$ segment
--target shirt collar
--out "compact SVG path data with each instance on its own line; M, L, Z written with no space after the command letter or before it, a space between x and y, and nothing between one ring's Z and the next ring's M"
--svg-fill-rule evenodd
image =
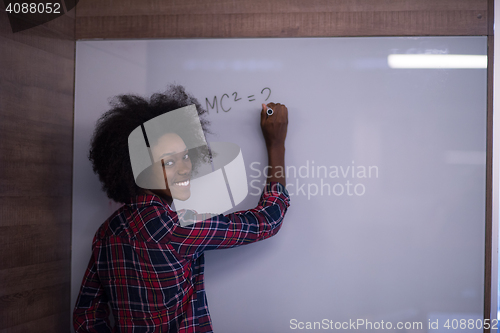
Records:
M153 205L156 206L161 206L167 208L167 210L172 211L171 207L169 205L166 200L165 200L159 196L154 194L141 194L131 198L131 200L127 205L135 209L142 208Z

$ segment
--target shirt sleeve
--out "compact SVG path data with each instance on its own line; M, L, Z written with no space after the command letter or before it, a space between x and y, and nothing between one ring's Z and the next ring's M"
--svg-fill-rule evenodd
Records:
M80 291L73 314L73 326L76 333L110 333L111 331L109 320L109 310L107 297L101 284L97 273L94 255L92 255L85 273Z
M254 242L271 237L278 232L281 227L283 219L289 205L289 196L285 187L281 184L276 182L266 184L258 205L253 209L233 213L226 215L218 215L204 221L197 222L187 226L182 226L175 224L172 230L170 241L171 246L182 256L190 256L195 255L207 250L233 247Z

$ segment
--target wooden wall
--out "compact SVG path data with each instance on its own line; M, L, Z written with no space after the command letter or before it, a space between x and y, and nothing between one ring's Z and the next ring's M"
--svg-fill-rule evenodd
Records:
M366 36L487 35L488 0L294 0L140 0L81 0L77 6L76 37L80 39L95 38L177 38L192 37L199 38L224 37L297 37L320 36Z
M0 333L32 332L43 333L68 332L70 324L70 272L73 117L73 103L75 51L74 29L75 25L74 11L40 26L13 34L2 0L0 7L0 214Z

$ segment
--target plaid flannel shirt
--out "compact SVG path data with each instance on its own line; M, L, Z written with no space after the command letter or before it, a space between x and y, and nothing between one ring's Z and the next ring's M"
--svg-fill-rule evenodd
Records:
M204 287L204 251L213 249L228 248L255 242L272 236L278 232L289 203L289 196L285 188L279 183L266 184L257 208L225 215L219 215L207 220L182 227L179 223L177 215L162 198L152 195L139 195L132 203L125 205L114 213L98 230L92 243L92 255L84 277L73 315L73 324L76 332L184 332L213 332ZM114 330L110 327L108 302L111 308L115 322Z

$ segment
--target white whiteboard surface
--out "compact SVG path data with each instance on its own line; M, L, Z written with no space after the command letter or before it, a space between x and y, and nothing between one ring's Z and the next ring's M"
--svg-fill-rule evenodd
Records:
M484 279L486 115L486 69L391 69L387 63L388 54L486 54L486 37L428 37L424 38L330 38L189 40L77 41L76 69L72 263L72 308L90 255L92 237L99 226L118 207L104 195L87 159L90 137L97 118L108 109L107 99L118 94L133 93L145 96L161 91L170 83L182 84L204 105L217 99L218 111L208 105L212 132L207 141L230 141L241 146L251 192L238 208L250 209L258 202L257 189L265 179L259 172L266 164L265 148L259 125L259 106L271 91L268 101L285 103L289 110L289 126L286 147L286 163L290 170L287 180L291 203L281 231L273 238L243 247L206 253L206 291L215 333L296 331L300 322L341 323L360 320L376 323L421 322L424 332L451 331L442 327L445 320L482 318ZM428 328L429 323L438 320L439 330ZM361 325L358 330L371 330Z

